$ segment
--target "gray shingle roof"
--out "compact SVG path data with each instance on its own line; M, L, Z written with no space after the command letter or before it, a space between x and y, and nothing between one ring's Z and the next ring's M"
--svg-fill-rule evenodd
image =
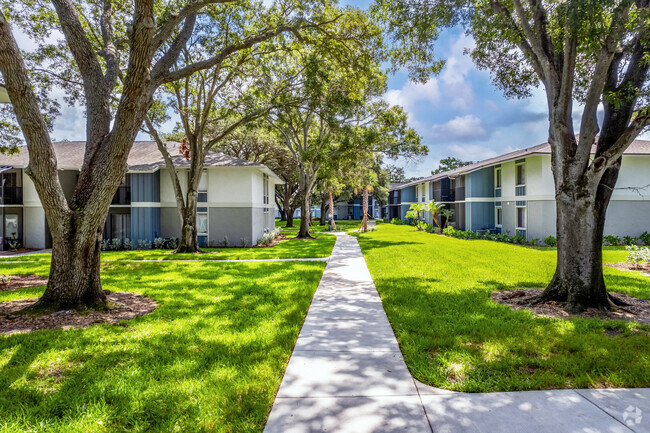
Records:
M457 169L451 170L427 177L422 178L396 187L395 189L401 189L421 183L426 182L439 180L451 176L468 173L475 170L504 162L521 158L529 155L538 154L551 154L550 143L544 143L529 148L521 149L471 164ZM624 153L626 155L650 155L650 141L644 140L635 140ZM592 153L595 153L595 145L592 149Z
M127 160L129 170L136 171L154 171L166 165L154 141L135 141ZM78 141L53 142L59 168L79 169L83 161L85 142ZM267 168L263 165L216 152L211 152L206 156L205 167L252 167ZM28 163L28 146L20 146L20 152L14 155L8 155L0 154L0 165L9 165L17 167L25 167ZM168 142L167 146L175 165L179 167L189 166L190 162L181 155L178 150L179 142Z

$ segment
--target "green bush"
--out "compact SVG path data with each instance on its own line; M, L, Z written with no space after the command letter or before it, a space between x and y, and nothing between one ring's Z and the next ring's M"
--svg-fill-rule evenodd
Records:
M646 231L644 233L639 236L639 238L638 238L641 243L647 246L650 246L650 232Z
M546 244L548 246L553 247L557 245L557 240L554 236L550 235L544 239L544 244Z
M618 245L622 242L621 241L620 237L613 235L607 235L603 236L603 244L608 245Z
M629 236L624 236L623 239L623 243L628 246L637 244L637 240L635 237Z

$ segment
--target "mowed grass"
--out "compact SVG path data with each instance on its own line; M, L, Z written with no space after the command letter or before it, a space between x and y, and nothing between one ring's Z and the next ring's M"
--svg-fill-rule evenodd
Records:
M384 224L374 232L359 234L358 239L409 368L416 379L436 387L459 391L480 392L564 388L610 387L650 387L650 327L631 322L577 318L566 320L536 317L530 311L513 311L492 301L490 297L494 290L522 288L543 288L551 280L555 267L556 251L552 249L530 248L488 241L466 241L416 231L413 227ZM639 274L604 267L608 290L650 300L650 279ZM604 262L623 262L627 254L619 249L605 249Z
M102 252L102 261L154 260L237 260L260 259L309 258L322 258L330 256L336 240L335 235L320 234L313 239L295 239L295 233L286 233L287 237L278 244L271 247L225 248L202 248L203 254L172 254L172 250L160 250L106 251ZM0 257L0 262L23 261L39 261L48 262L52 259L50 253L16 256Z
M359 229L361 225L361 220L335 220L337 231L346 231ZM300 227L300 218L295 218L293 222L294 227L286 228L286 221L281 221L277 218L275 227L281 227L285 233L297 233ZM324 232L329 231L329 223L322 225L319 224L319 219L312 219L312 226L310 229L311 232Z
M266 419L309 305L325 265L320 262L250 263L220 263L196 261L151 263L113 262L103 264L103 287L108 290L137 292L153 298L160 306L153 313L127 322L123 326L100 324L85 329L55 330L0 336L0 432L143 432L262 432ZM0 274L48 274L49 263L0 264ZM0 293L0 301L39 296L43 292L42 287Z

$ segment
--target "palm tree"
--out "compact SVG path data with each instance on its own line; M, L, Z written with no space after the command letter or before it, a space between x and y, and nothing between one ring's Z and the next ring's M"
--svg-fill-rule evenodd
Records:
M432 201L426 204L426 210L430 212L432 215L433 220L440 229L440 224L438 220L437 216L441 211L445 204L439 203L434 202L436 201Z
M365 232L367 231L368 215L368 204L369 194L374 192L374 188L371 184L366 184L363 188L362 192L363 200L362 204L363 214L361 231ZM355 188L353 193L357 194L358 192L357 188Z
M445 216L445 223L443 229L447 227L448 225L449 219L453 216L454 212L454 209L444 209L440 211L440 213L444 218Z

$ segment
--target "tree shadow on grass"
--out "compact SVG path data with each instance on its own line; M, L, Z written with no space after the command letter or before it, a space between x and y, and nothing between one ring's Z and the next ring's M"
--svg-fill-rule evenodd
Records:
M0 354L11 358L0 366L0 411L5 421L25 429L43 424L55 430L77 431L112 430L198 431L205 430L241 431L261 431L324 265L310 262L297 265L290 263L218 265L159 263L113 265L104 278L104 287L113 290L129 288L157 300L159 308L152 314L129 321L124 326L98 325L82 330L48 331L0 337Z
M650 344L650 334L647 329L628 322L577 318L566 320L537 317L527 311L514 311L491 300L491 291L524 287L542 287L548 282L522 279L507 283L491 280L479 281L473 286L466 288L443 287L434 279L410 276L405 278L377 278L375 282L409 368L416 379L435 387L468 392L486 392L557 388L618 387L650 387L650 361L644 354ZM637 280L630 279L618 283L634 286L639 284ZM645 287L646 296L650 295L650 288Z

